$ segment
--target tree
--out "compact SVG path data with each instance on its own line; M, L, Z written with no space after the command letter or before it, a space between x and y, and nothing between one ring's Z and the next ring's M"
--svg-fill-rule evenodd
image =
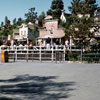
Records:
M42 28L44 17L45 19L45 13L43 11L39 16L38 20L39 18L39 26L41 26Z
M79 39L79 41L76 41L78 45L79 44L80 44L82 49L84 45L85 48L87 45L88 42L89 44L89 40L94 37L94 32L89 31L93 28L94 24L95 26L94 18L94 14L97 9L97 5L94 3L96 3L95 0L73 0L71 3L71 5L73 6L69 7L70 12L71 10L72 16L71 14L72 22L70 26L68 31L73 38L75 39Z
M1 22L1 27L3 27L4 26L4 22Z
M8 23L8 17L6 15L5 20L5 25L9 24Z
M68 8L70 9L68 10L70 10L72 14L71 16L72 20L72 24L71 25L70 30L72 30L71 35L74 35L72 36L78 38L76 37L81 38L83 39L84 37L86 40L86 37L90 37L93 36L93 33L90 32L90 27L91 29L94 24L95 24L94 21L94 14L97 9L97 6L94 1L96 0L73 0L73 2L71 2L72 6Z
M6 15L5 20L5 22L4 29L2 33L3 35L8 36L9 34L13 34L12 33L11 29L12 31L12 25L11 27L10 21Z
M37 12L35 12L35 8L30 8L28 13L25 13L26 21L26 23L30 22L35 23L35 21L37 18Z
M17 27L17 21L15 17L13 20L12 29L16 29Z
M65 17L66 19L66 23L62 21L60 21L60 25L65 29L65 34L66 32L66 30L70 27L71 23L71 21L72 21L70 16L72 15L70 14L66 14ZM67 34L68 34L68 33L67 32Z
M16 25L17 23L16 18L14 18L13 21L13 25Z
M47 11L47 15L50 15L54 17L55 18L60 19L61 14L63 9L64 9L64 4L62 0L53 0L51 4L51 8Z
M39 34L38 30L38 26L34 25L33 31L32 29L34 40L33 38L32 44L35 45L36 45L36 39L38 38Z
M79 13L84 14L88 14L89 12L90 15L94 15L94 13L97 9L97 7L96 0L72 0L71 5L73 5L69 7L69 12L70 10L72 14L76 14Z
M43 11L39 16L39 20L44 20L45 17L45 13Z
M19 26L24 22L22 18L18 18L17 25Z

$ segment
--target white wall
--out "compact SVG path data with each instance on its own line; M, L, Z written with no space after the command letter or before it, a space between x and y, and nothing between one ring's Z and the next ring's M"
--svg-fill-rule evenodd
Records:
M20 39L27 38L28 32L28 27L23 26L23 27L19 29L19 31Z

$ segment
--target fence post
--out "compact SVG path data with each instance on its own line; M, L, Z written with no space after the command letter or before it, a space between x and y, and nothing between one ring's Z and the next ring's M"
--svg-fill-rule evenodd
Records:
M26 58L28 63L28 45L27 47L27 57Z
M54 60L54 48L52 46L52 55L51 53L52 57L52 63Z
M0 63L1 61L1 45L0 47Z
M41 45L40 47L39 54L39 58L40 62L42 62L42 58L41 49Z
M64 50L63 48L64 52L64 62L65 60L66 48L64 44Z
M33 60L34 54L34 47L33 45L32 56L32 63L34 59Z
M15 49L16 61L17 59L17 45Z

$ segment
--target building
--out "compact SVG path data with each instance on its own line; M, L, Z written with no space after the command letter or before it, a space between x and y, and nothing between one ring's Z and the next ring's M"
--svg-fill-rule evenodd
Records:
M24 22L20 27L19 25L19 29L15 29L13 32L13 36L14 40L21 41L25 41L27 44L30 39L31 41L34 40L35 36L34 38L34 31L33 33L34 27L35 25L29 22L28 24L24 24ZM38 36L38 32L36 36L37 38Z
M59 27L58 23L58 19L53 19L53 17L51 16L47 16L44 21L44 23L43 28L39 29L39 39L38 37L39 44L41 41L43 45L46 45L47 40L49 39L50 41L50 43L57 42L60 44L64 43L63 40L65 39L63 39L65 35L64 29L60 27Z

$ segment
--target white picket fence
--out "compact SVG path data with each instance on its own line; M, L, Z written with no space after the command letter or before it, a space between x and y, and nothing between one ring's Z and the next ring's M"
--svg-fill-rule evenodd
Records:
M69 47L65 47L64 45L62 46L58 46L58 48L51 47L50 49L45 48L47 47L41 46L30 46L32 47L28 46L12 46L0 47L0 55L2 51L3 52L7 51L9 56L9 59L13 59L15 61L20 59L23 60L27 59L25 60L29 61L27 60L33 60L31 61L35 60L39 60L40 61L45 60L58 61L56 60L65 61L65 58L66 50L72 52L74 51L77 52L79 51L80 53L81 49L75 49L74 47L74 50L72 46L71 48ZM1 62L1 58L0 56L0 60Z
M7 51L9 55L9 59L14 59L15 60L22 59L26 59L28 61L30 58L32 60L37 59L41 61L45 59L45 60L49 60L53 61L57 60L58 55L62 56L59 58L64 61L65 61L65 53L66 49L65 46L60 46L56 49L54 48L46 49L46 47L40 46L31 46L33 47L27 46L14 46L16 47L12 46L7 46L9 47L1 47L0 49L1 53L3 50L3 52Z

